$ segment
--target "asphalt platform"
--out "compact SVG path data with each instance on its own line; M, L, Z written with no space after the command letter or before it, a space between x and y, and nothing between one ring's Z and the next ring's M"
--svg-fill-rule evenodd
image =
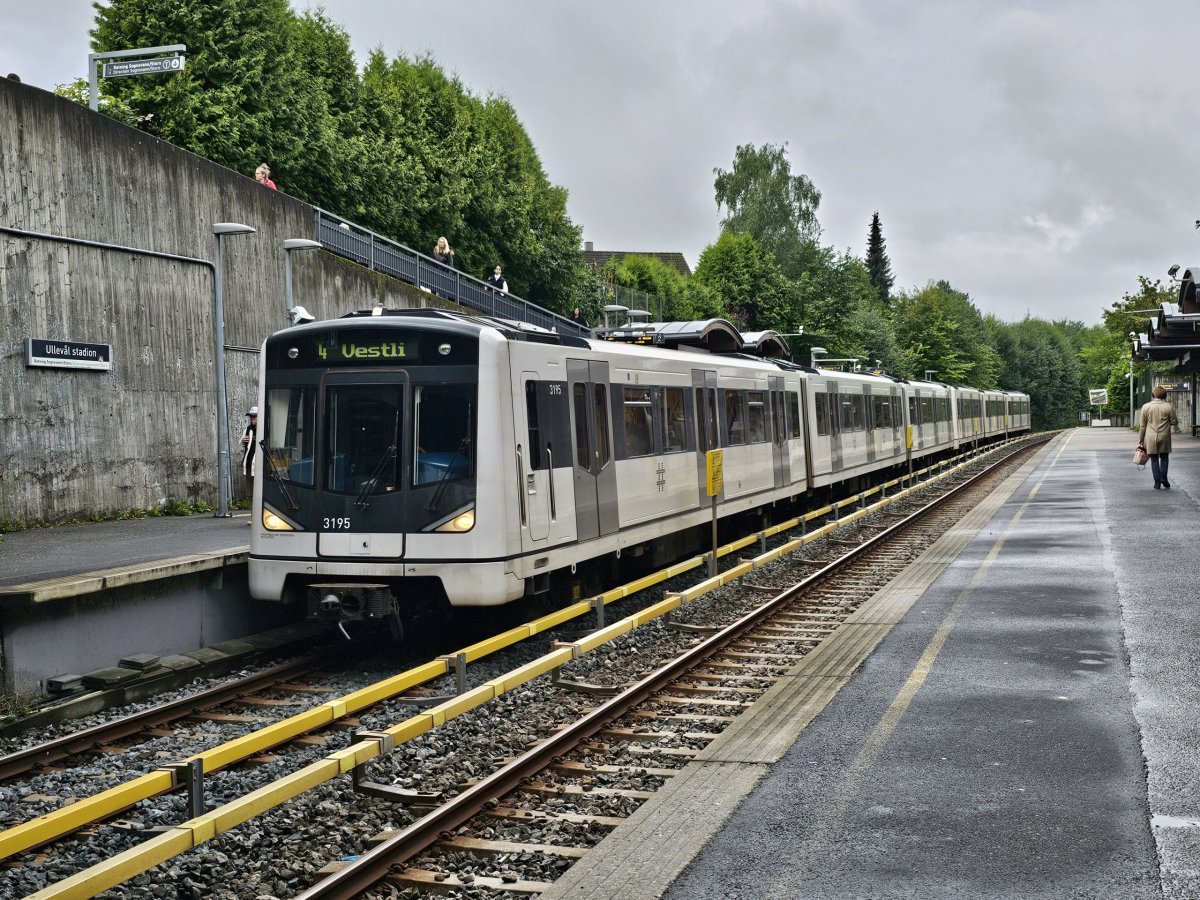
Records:
M1153 490L1150 472L1133 466L1134 435L1126 429L1078 429L1059 436L938 543L747 712L541 898L728 900L947 898L1200 898L1200 565L1193 547L1200 518L1200 440L1176 436L1168 490Z
M25 530L0 535L0 593L22 586L89 578L95 573L121 568L139 567L164 577L176 568L179 560L247 552L250 538L249 511L238 511L227 517L219 518L210 513L184 517L165 516Z

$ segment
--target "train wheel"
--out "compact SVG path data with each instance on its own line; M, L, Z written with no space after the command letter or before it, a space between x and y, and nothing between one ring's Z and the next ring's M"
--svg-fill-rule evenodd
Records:
M403 642L405 630L402 620L398 613L394 612L385 616L389 636L392 642L398 644Z

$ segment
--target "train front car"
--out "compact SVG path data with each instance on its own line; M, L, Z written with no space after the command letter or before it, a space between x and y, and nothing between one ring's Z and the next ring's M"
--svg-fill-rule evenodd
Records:
M480 396L481 347L504 344L489 328L449 318L357 315L285 329L266 340L260 371L264 408L259 429L262 449L249 561L250 591L255 598L307 603L309 616L325 615L335 620L384 619L398 629L401 601L445 594L439 574L453 560L503 558L504 528L499 525L497 462L477 454L481 435L499 435L503 416L498 399Z

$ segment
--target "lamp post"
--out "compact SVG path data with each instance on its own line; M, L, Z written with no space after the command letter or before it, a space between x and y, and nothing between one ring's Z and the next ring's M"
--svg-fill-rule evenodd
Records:
M255 233L256 229L240 223L216 223L211 226L216 245L214 276L215 307L214 322L215 362L217 402L218 501L216 517L229 517L228 502L230 494L229 435L225 369L223 303L222 237L226 235L249 234Z
M305 239L287 239L282 243L285 254L285 321L290 325L292 321L291 314L293 308L292 285L292 269L290 259L291 252L295 250L304 250L319 249L323 246L317 241Z
M1137 342L1137 336L1136 332L1132 331L1128 335L1131 341L1131 351L1129 375L1129 423L1131 428L1133 427L1134 419L1134 356L1136 352Z

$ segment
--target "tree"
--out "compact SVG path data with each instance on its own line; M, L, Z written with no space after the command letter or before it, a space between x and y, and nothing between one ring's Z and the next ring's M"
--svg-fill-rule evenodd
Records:
M549 182L531 140L510 104L502 98L478 99L428 55L388 60L380 50L371 53L360 75L348 34L321 11L293 14L287 0L220 0L191 6L162 0L114 0L98 4L93 44L98 51L176 42L188 45L188 65L182 73L165 78L123 79L104 83L104 91L125 121L138 120L147 131L248 176L260 162L267 161L282 190L426 254L441 234L450 238L459 268L480 278L497 263L504 266L511 291L558 312L569 312L582 276L579 251L580 231L567 216L567 191Z
M728 317L738 328L747 331L771 329L786 333L797 330L792 326L795 305L794 288L783 276L773 258L749 235L724 231L718 240L703 251L698 262L694 278L720 297Z
M955 289L946 281L937 281L912 294L898 293L892 307L896 338L906 355L908 369L918 378L928 370L933 370L940 381L984 388L996 386L1002 357L993 346L981 315L966 294Z
M873 215L869 232L866 262L871 282L884 305L888 305L890 298L890 291L894 283L894 278L891 271L890 262L885 250L885 246L878 210Z
M999 355L1006 361L999 386L1005 389L1022 391L1030 394L1031 410L1031 423L1034 430L1070 427L1077 423L1079 412L1088 409L1087 389L1082 380L1082 368L1074 342L1062 324L1029 318L1017 323L1001 323L990 317L987 324Z
M822 196L807 176L792 174L785 146L766 144L759 148L747 144L736 147L732 170L715 169L715 196L718 208L724 207L728 214L720 221L724 229L738 235L751 235L762 249L772 254L786 277L796 280L804 273L819 250L820 227L815 215Z

